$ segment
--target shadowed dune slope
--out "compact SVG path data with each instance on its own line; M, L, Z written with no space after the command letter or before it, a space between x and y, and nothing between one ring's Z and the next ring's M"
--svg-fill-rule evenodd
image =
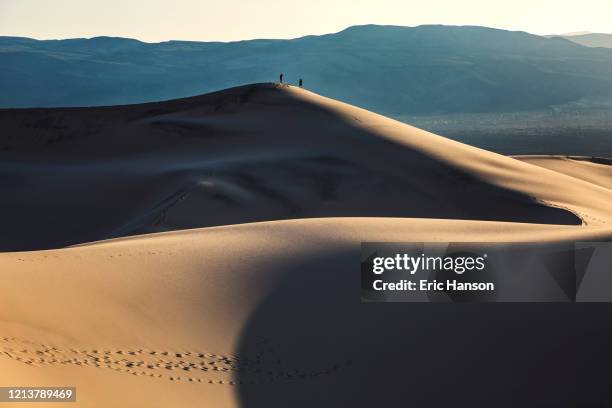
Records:
M23 250L52 248L126 235L280 219L357 216L435 218L603 226L612 192L566 174L455 142L356 107L289 86L257 84L190 98L156 103L96 108L73 108L0 110L0 126L3 130L0 146L0 187L8 193L0 197L0 219L5 233L0 236L0 250Z

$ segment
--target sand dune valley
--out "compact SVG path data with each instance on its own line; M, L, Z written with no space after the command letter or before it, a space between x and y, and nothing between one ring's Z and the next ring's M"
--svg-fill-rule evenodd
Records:
M509 242L605 241L612 240L612 161L596 157L527 156L508 157L466 145L294 86L270 84L254 84L188 98L145 104L87 108L0 109L0 192L0 385L76 386L78 402L50 404L55 407L301 407L452 406L456 400L475 407L578 406L590 395L593 402L612 401L606 374L612 362L605 333L591 322L610 319L606 309L577 305L567 309L528 305L361 304L359 300L359 254L361 241L436 241ZM559 350L568 347L578 352L559 360ZM469 366L473 388L460 379Z

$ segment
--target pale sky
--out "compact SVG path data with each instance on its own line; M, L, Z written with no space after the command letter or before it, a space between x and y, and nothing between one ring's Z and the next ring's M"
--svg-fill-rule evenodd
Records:
M0 0L0 35L23 36L41 39L88 37L104 35L136 38L150 43L172 39L204 41L218 40L225 41L259 38L293 38L305 35L337 32L351 25L366 24L387 24L409 26L425 24L478 25L543 34L553 34L581 31L612 33L612 0L403 0L137 0Z

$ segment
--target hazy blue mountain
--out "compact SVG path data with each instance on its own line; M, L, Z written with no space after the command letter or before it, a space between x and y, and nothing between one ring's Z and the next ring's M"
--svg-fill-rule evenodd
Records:
M367 25L351 27L338 33L287 40L255 40L226 43L173 41L158 43L145 43L131 39L106 37L41 41L26 38L0 37L0 107L38 107L100 105L144 102L187 96L247 83L277 80L279 72L284 72L288 81L295 83L299 77L304 78L306 87L322 94L387 114L413 114L445 112L493 112L538 109L582 99L612 99L612 49L584 47L562 38L546 38L525 33L478 27L432 26L407 27Z
M559 36L566 39L579 44L589 47L601 47L612 48L612 34L600 33L590 33L586 34L566 36L565 35Z

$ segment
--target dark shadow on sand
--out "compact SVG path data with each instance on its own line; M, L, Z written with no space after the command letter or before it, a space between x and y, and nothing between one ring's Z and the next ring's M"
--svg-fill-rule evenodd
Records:
M258 363L260 370L240 370L237 376L240 400L245 407L574 407L602 407L612 405L612 395L609 387L612 358L608 348L612 339L611 304L456 304L360 303L359 247L335 248L339 251L289 259L275 266L284 271L284 276L251 316L242 336L239 355L248 357L261 349L262 340L267 346Z

